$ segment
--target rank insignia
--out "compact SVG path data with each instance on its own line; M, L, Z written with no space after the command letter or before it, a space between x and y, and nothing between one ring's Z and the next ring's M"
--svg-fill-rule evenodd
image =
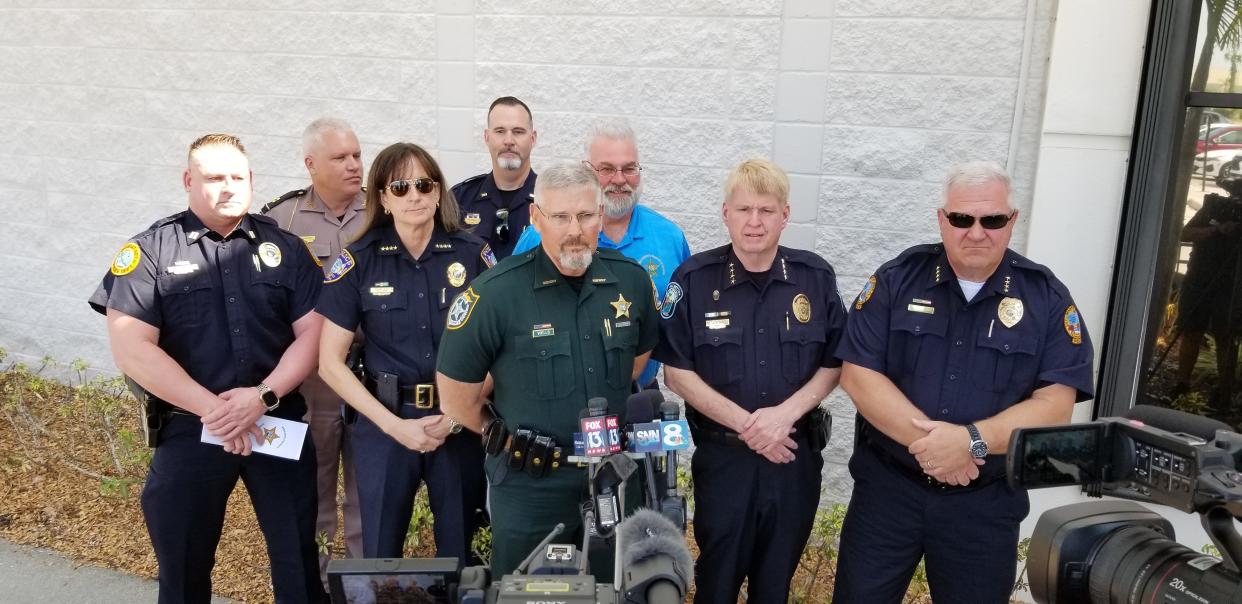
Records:
M488 268L493 266L497 263L497 259L494 253L488 244L485 242L482 248L481 247L480 256Z
M465 224L472 226L480 224L481 218L479 213L467 213L464 219Z
M682 298L684 294L682 287L676 282L670 282L665 294L663 301L660 307L660 314L663 319L669 319L673 314L676 305Z
M265 242L259 245L258 255L262 263L269 268L277 268L281 263L282 258L280 249L277 245L271 242Z
M461 287L466 282L466 271L465 266L458 262L455 262L448 266L446 273L449 282L452 287Z
M332 283L339 280L355 266L355 261L348 250L343 250L331 267L329 274L325 279L325 283Z
M1079 345L1082 343L1082 327L1080 315L1074 305L1070 305L1066 310L1064 316L1064 325L1067 335L1069 335L1072 344Z
M876 277L872 275L859 293L854 304L855 310L861 310L863 306L873 295L876 287L877 281Z
M792 308L795 319L804 324L809 322L811 318L812 312L811 302L805 294L799 293L794 298L792 302Z
M623 295L619 293L619 298L609 304L615 309L616 313L615 318L630 317L630 308L633 304L626 300Z
M1024 311L1023 303L1018 298L1006 297L999 302L997 313L1002 324L1007 328L1011 328L1023 319Z
M127 242L121 249L115 257L110 269L112 274L118 276L123 276L128 274L134 270L140 264L141 252L139 246L133 242Z
M454 300L448 312L447 321L447 328L451 330L456 330L465 325L468 321L472 313L473 309L480 297L471 288L469 288L457 296Z

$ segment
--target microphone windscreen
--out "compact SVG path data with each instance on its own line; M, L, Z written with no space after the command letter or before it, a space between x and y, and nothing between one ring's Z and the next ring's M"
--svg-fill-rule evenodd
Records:
M663 401L663 394L657 390L643 390L628 397L626 401L626 410L625 423L630 424L646 423L654 421L660 405Z
M1140 421L1147 425L1170 432L1176 432L1188 434L1209 441L1213 441L1217 430L1233 431L1230 426L1220 421L1167 408L1150 405L1136 405L1125 414L1125 418Z
M607 414L608 406L608 400L603 397L594 397L587 400L587 407L589 416L601 416Z
M664 420L669 421L680 419L680 407L676 402L664 400L660 405L659 410L660 414Z
M624 547L622 562L623 567L628 567L654 556L668 556L673 562L675 572L684 579L686 585L691 585L693 578L693 559L685 541L685 537L673 522L658 512L644 508L635 511L618 527L619 537Z

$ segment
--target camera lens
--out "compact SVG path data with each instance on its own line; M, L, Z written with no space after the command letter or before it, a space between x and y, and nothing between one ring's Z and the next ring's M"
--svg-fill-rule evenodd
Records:
M1089 563L1088 589L1090 602L1206 602L1229 601L1239 589L1239 575L1228 570L1215 558L1194 551L1169 539L1163 534L1148 527L1126 526L1111 533L1100 542Z

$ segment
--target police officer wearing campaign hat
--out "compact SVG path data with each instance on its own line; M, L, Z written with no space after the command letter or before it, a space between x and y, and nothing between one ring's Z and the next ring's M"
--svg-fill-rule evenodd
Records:
M469 178L452 187L452 192L461 207L464 224L490 244L498 259L503 259L511 255L519 238L530 222L530 207L537 177L530 164L530 153L537 140L537 133L533 126L533 118L528 106L516 97L506 96L495 99L489 108L483 139L488 148L492 162L493 171Z
M437 556L466 559L485 503L482 444L476 434L462 432L461 425L440 412L435 379L436 348L443 335L446 314L453 299L495 261L486 243L461 228L457 205L443 183L443 174L434 159L421 146L399 142L378 153L369 173L367 220L358 239L343 251L331 268L318 310L326 319L320 345L320 372L325 382L361 414L352 432L355 440L354 462L360 498L365 558L400 558L419 483L426 483L435 524ZM358 327L365 336L366 374L360 380L344 362Z
M938 603L1007 603L1015 580L1019 524L1030 510L1026 491L1012 490L1005 482L1005 454L1014 428L1069 422L1074 403L1093 396L1092 346L1080 314L1068 290L1050 270L1007 248L1018 213L1010 204L1009 176L994 162L972 162L952 167L945 182L943 207L937 210L942 243L912 247L876 270L854 302L837 355L844 361L841 384L854 400L860 417L850 469L855 485L842 533L833 602L900 602L919 560L924 559L932 597Z
M142 509L159 567L159 602L208 602L211 597L211 575L228 499L240 477L246 485L268 548L275 599L280 602L326 602L319 578L315 539L315 450L310 438L299 443L279 426L261 427L256 423L265 415L299 421L307 410L296 388L313 368L322 319L313 311L323 277L303 241L279 228L270 218L248 214L252 192L250 168L241 142L230 134L210 134L193 142L182 181L189 195L189 209L159 221L124 245L89 304L106 315L113 354L119 369L146 391L149 424L159 428L154 455L142 495ZM259 441L276 450L292 449L297 459L250 453ZM222 446L199 441L206 434L221 440Z
M821 451L826 444L825 419L818 405L837 385L841 362L832 355L845 323L832 266L815 253L779 246L780 235L789 220L788 177L771 161L756 159L740 163L727 178L722 212L731 243L690 257L675 272L661 307L661 342L653 355L665 364L665 385L685 399L696 447L691 466L695 494L695 537L701 553L696 566L696 602L736 603L743 580L748 579L748 602L785 602L793 575L811 531L820 496Z
M345 245L363 226L366 203L362 185L363 167L359 142L350 125L339 119L326 117L313 120L303 132L303 161L312 182L311 186L286 193L263 207L262 213L277 221L282 228L299 236L304 240L326 273ZM343 476L345 497L342 508L346 553L351 558L362 557L362 541L349 435L343 420L341 410L342 400L313 372L299 387L308 407L307 422L318 456L318 516L315 529L330 542L335 538L337 523L337 493L338 475ZM320 574L326 585L326 567L330 557L325 553L320 555Z
M482 275L454 301L440 348L437 379L446 414L500 446L488 450L487 469L493 545L491 567L495 576L512 572L559 521L568 528L556 541L581 544L580 505L588 496L587 470L565 461L573 452L573 435L589 398L606 397L610 414L622 415L632 383L658 341L655 300L649 275L639 265L614 250L596 250L602 214L601 191L594 172L579 162L554 165L541 175L536 190L534 227L542 234L541 247L504 260ZM611 553L590 556L592 574L601 581L611 581L613 564ZM498 417L491 421L482 402L488 376L494 383L493 401ZM500 430L512 435L511 439L491 438Z

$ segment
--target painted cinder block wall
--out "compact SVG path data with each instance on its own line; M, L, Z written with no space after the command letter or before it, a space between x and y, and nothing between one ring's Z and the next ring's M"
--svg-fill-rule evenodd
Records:
M539 137L534 163L580 158L586 126L599 117L626 117L639 132L644 201L682 225L695 252L726 241L718 216L723 178L732 165L750 156L771 156L792 175L792 219L783 243L818 251L838 269L842 296L849 301L872 270L910 244L933 240L941 171L952 161L984 157L1009 164L1015 178L1015 204L1029 215L1055 3L1051 0L718 0L605 2L600 0L470 1L376 0L345 5L325 0L130 0L2 0L0 4L0 329L0 344L11 360L84 359L94 371L114 372L102 319L84 303L125 238L185 205L180 175L188 142L209 130L238 133L249 148L258 204L305 183L299 132L314 117L333 114L353 122L368 158L392 141L414 141L432 149L453 181L487 170L489 163L481 138L486 108L495 96L516 95L532 106ZM829 485L845 482L853 412L848 400L838 393L830 400L837 424L825 471ZM1026 221L1021 221L1013 245L1024 250ZM848 491L830 486L828 498L842 500Z

